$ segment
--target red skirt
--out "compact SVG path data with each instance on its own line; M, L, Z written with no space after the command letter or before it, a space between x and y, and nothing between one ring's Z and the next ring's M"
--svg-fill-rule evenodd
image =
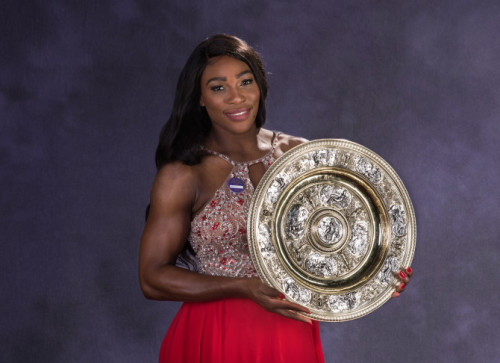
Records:
M241 299L224 299L211 302L195 303L184 303L174 319L163 341L160 353L160 363L193 362L215 363L230 362L298 362L303 363L324 362L320 339L318 322L314 321L312 325L287 318L267 311L251 300Z

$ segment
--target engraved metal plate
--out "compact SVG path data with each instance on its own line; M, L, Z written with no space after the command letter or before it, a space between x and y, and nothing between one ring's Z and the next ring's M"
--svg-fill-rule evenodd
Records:
M362 317L380 307L391 297L397 282L394 273L410 265L414 253L416 238L416 226L414 210L408 194L400 178L388 163L369 149L353 142L336 139L324 139L307 142L294 148L283 155L268 169L255 191L250 208L248 223L248 237L251 256L260 277L267 283L283 293L288 299L308 308L312 312L308 317L324 321L345 321Z

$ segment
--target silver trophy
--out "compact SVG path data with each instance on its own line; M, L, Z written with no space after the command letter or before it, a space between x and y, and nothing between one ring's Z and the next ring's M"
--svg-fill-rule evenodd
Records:
M355 319L370 313L382 305L391 297L397 282L395 275L401 268L409 266L413 258L416 240L416 226L414 210L406 189L397 174L387 162L367 148L350 141L335 139L323 139L308 142L294 148L283 155L268 169L255 191L250 208L247 230L251 256L261 279L283 293L288 299L308 308L312 312L308 317L323 321L345 321Z

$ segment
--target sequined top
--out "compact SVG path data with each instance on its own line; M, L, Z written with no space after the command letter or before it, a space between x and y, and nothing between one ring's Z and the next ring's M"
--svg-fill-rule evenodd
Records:
M212 198L201 211L196 214L191 222L191 230L188 240L196 253L200 273L219 276L240 277L258 277L257 273L253 265L249 252L246 229L247 219L250 204L254 189L249 176L249 166L259 163L263 164L266 170L275 160L274 153L279 133L275 133L270 151L260 159L246 162L236 162L217 152L203 148L205 152L220 157L232 165L232 170L222 186L217 190Z

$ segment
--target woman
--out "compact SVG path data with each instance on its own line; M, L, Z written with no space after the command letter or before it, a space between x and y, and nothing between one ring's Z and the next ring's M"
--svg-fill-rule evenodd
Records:
M229 35L214 35L198 45L192 53L180 75L172 114L161 133L156 155L158 171L152 188L149 214L141 241L139 271L141 287L146 297L151 299L184 301L162 344L160 362L225 362L261 362L323 362L318 323L307 318L307 309L285 299L280 292L266 285L259 279L250 259L246 237L246 219L252 192L268 167L282 154L305 140L264 129L267 83L262 63L256 52L242 40ZM178 257L189 260L189 249L196 255L198 272L176 267ZM394 294L402 291L409 278L405 276Z

